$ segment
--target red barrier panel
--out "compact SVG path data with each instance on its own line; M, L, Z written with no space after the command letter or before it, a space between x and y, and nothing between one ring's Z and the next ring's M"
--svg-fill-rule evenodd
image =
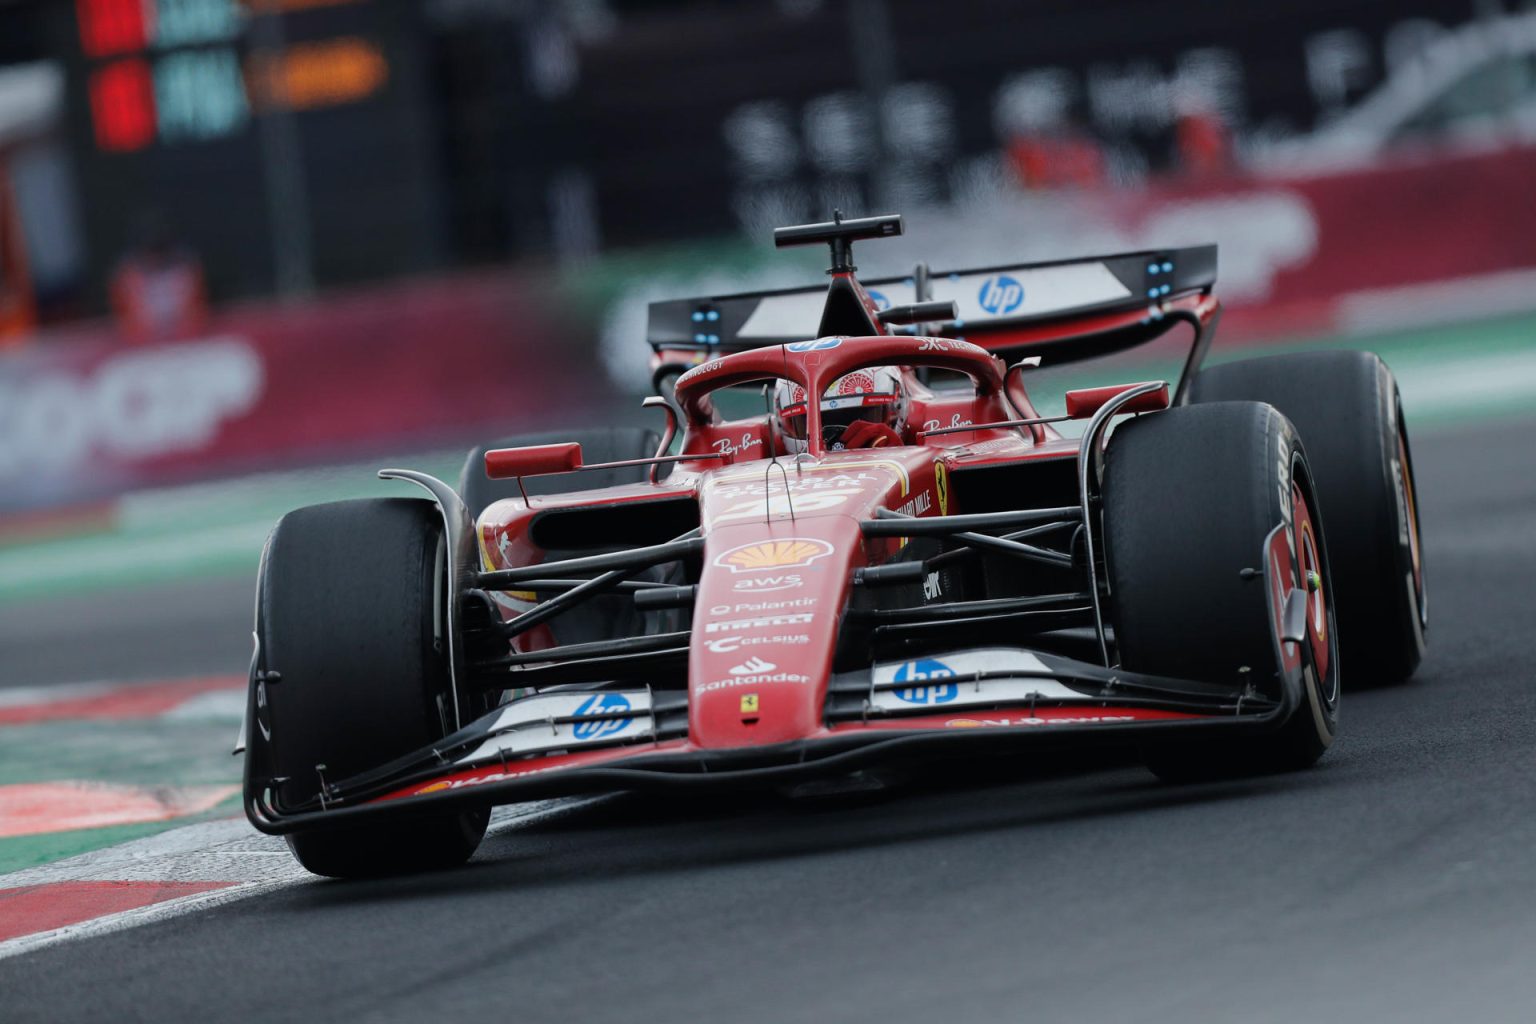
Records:
M1217 241L1221 247L1217 290L1227 309L1220 331L1222 339L1250 340L1379 329L1536 308L1536 203L1529 201L1529 183L1536 178L1536 147L1454 155L1425 156L1391 165L1311 176L1235 178L1159 186L1145 191L1107 197L1106 206L1118 230L1151 246Z
M0 510L95 497L139 486L395 449L480 441L512 427L534 425L574 404L601 402L602 374L590 370L590 353L575 350L503 277L412 285L295 306L241 309L215 318L202 338L152 346L124 345L106 328L43 339L0 360Z

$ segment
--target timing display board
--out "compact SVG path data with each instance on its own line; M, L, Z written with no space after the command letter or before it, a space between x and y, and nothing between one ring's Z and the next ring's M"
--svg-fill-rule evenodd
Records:
M297 251L313 282L331 284L436 268L440 253L437 187L421 78L416 5L368 0L77 0L52 6L54 48L65 57L69 120L94 294L100 302L113 266L136 243L151 219L163 224L203 261L215 302L272 291L277 277L272 208L285 202L306 236L282 255ZM280 188L272 180L273 167L291 172Z

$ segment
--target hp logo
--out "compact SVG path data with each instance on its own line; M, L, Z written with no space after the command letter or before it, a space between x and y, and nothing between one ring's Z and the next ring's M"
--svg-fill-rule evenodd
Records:
M954 681L932 685L917 685L894 690L895 697L904 702L919 705L942 704L955 700L958 695L958 686ZM956 674L949 666L939 660L926 659L902 664L895 674L895 682L920 682L953 678Z
M1024 288L1020 282L1008 275L994 275L983 282L977 296L979 304L986 313L994 315L1005 315L1017 309L1024 302Z
M599 720L577 721L574 726L573 734L576 739L593 740L623 732L634 720L626 717ZM575 711L575 718L630 710L631 704L623 694L610 693L594 695L582 703Z

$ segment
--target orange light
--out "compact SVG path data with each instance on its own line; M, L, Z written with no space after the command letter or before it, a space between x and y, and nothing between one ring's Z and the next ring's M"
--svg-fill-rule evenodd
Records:
M358 101L378 92L388 79L388 64L378 47L370 41L354 37L344 37L318 42L297 44L277 54L253 57L249 66L250 91L255 102L262 109L306 110Z

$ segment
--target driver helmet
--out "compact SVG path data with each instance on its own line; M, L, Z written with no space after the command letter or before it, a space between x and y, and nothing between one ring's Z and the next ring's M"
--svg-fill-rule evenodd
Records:
M899 370L890 366L879 366L856 370L837 379L824 392L820 405L824 439L830 446L848 425L861 420L883 423L896 429L904 412L904 397ZM808 450L808 407L806 391L800 384L781 379L776 384L776 405L783 435L789 452L798 453Z

